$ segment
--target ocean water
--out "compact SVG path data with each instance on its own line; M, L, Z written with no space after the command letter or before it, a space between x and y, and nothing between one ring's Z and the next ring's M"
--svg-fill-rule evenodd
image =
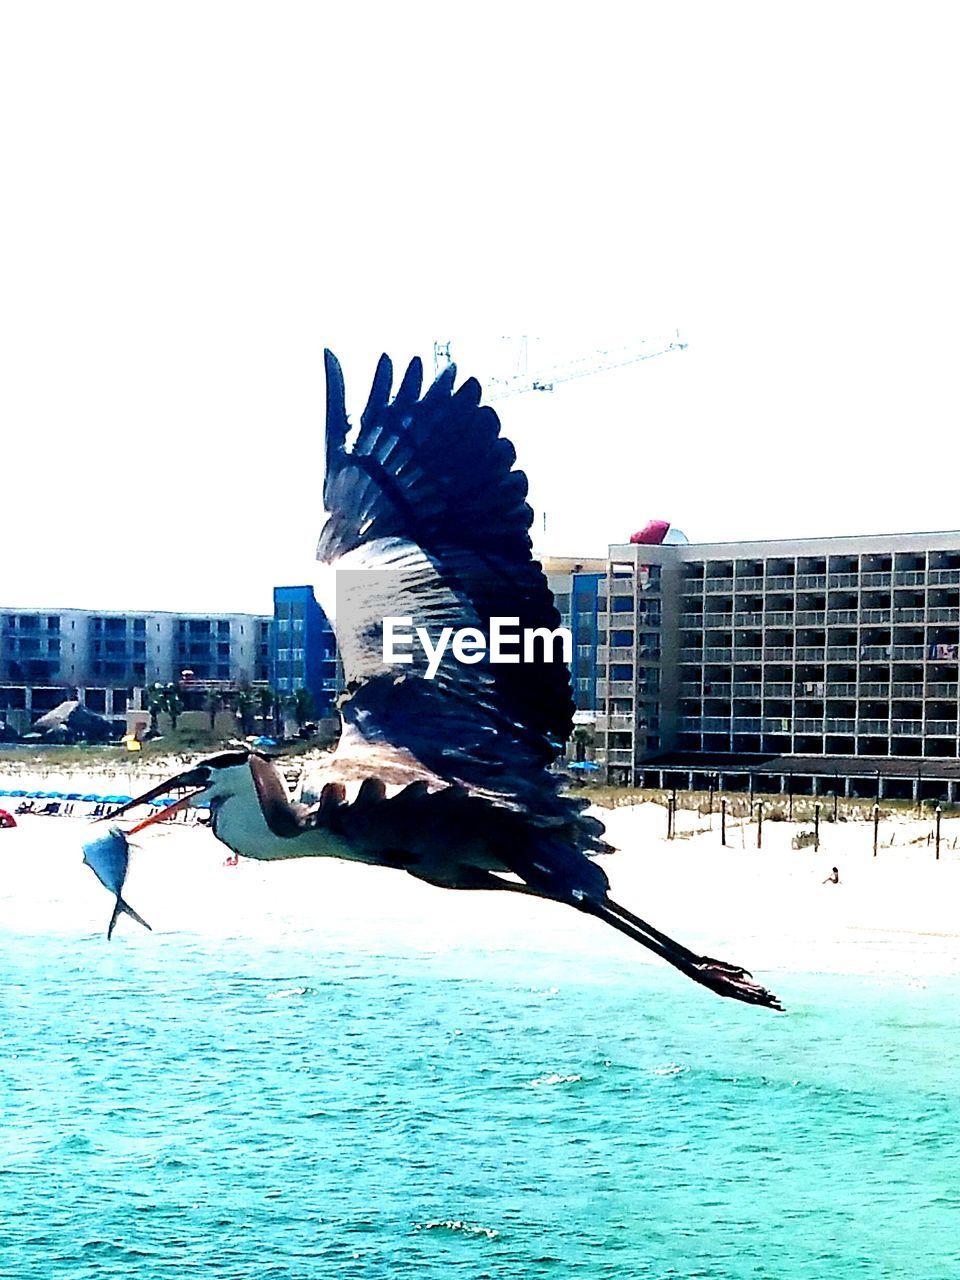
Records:
M49 1280L106 1277L352 1278L663 1277L941 1280L960 1274L960 1096L957 1067L960 1013L954 981L765 974L790 1007L782 1016L719 1000L663 967L587 958L453 949L441 955L327 950L318 939L281 944L134 933L131 926L109 946L101 936L0 936L0 1276Z

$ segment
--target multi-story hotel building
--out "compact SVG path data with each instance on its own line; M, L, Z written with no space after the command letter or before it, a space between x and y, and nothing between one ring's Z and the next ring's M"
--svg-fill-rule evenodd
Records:
M320 716L331 713L337 691L342 688L342 675L339 670L335 635L331 624L316 601L312 585L279 587L274 589L274 606L272 660L272 685L280 695L288 695L299 688L307 688L312 696L315 715Z
M199 683L246 685L269 679L272 618L247 614L196 615L167 612L128 612L78 609L5 609L0 612L0 713L21 731L39 715L74 693L92 712L117 717L124 715L135 689L188 678Z
M785 786L891 796L929 794L960 800L958 657L960 650L960 532L718 544L611 546L606 580L601 587L601 612L599 754L612 780L658 785L666 772L681 785L703 785L705 774L752 775Z

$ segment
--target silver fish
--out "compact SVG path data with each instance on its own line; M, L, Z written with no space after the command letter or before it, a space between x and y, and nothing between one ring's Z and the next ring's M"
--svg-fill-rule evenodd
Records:
M122 891L127 873L129 858L128 843L125 833L115 826L110 826L105 833L85 842L83 846L83 862L91 868L98 879L110 893L115 895L115 904L107 933L107 940L111 939L118 917L125 912L149 931L152 927L122 898Z

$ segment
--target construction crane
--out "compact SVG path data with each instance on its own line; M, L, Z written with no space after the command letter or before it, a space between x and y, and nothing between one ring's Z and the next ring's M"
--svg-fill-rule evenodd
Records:
M614 348L600 348L587 355L545 370L533 371L528 370L528 337L521 337L517 360L517 372L505 377L488 377L482 379L486 400L491 401L529 392L552 392L558 384L626 366L671 352L687 349L677 331L672 339L644 339L635 344ZM452 361L451 340L434 341L434 369L437 374Z

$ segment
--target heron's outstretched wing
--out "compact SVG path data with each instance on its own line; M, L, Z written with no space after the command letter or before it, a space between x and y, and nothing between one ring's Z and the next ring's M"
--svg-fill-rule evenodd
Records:
M367 738L389 733L394 745L406 747L443 775L446 760L475 761L475 768L533 769L554 759L571 729L573 708L568 671L555 644L552 661L545 661L542 641L529 661L520 650L515 663L463 663L448 652L433 680L426 679L426 661L415 644L410 664L390 667L383 662L382 625L385 616L412 618L436 639L441 628L477 628L489 639L491 617L516 619L515 631L556 630L561 622L539 562L533 560L526 476L514 468L515 454L492 409L480 406L480 387L473 378L454 392L455 369L450 365L421 398L421 361L412 361L392 401L392 365L382 356L357 436L350 450L342 376L338 362L327 352L328 403L324 497L329 515L319 541L318 558L338 568L337 638L352 698L344 708L345 727ZM418 723L409 721L415 703Z

